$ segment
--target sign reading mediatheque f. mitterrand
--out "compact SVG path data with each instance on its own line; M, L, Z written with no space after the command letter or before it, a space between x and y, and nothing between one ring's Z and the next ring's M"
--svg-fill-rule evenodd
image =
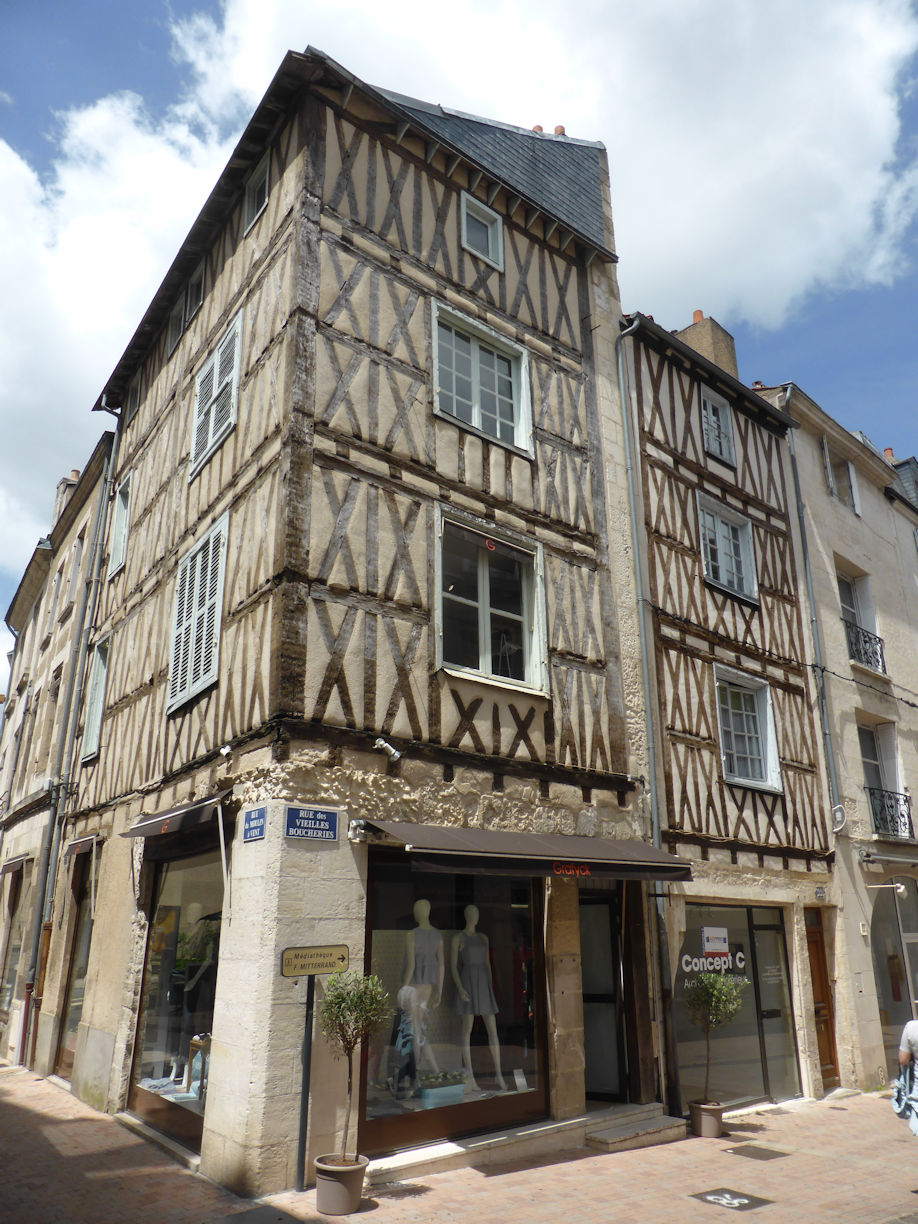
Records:
M285 810L285 834L287 838L322 840L338 840L338 821L339 813L337 809L287 806Z

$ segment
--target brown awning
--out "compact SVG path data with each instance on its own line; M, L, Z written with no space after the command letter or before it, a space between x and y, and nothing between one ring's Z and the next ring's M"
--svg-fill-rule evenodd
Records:
M90 852L97 843L101 843L103 839L99 834L92 834L70 842L67 846L64 852L63 859L66 862L73 857L85 853Z
M213 819L221 803L231 792L233 788L227 788L216 795L203 800L196 800L150 816L145 816L120 836L129 838L157 836L181 831L207 823Z
M404 848L416 866L432 871L469 872L484 874L587 878L664 880L670 881L691 879L691 867L688 861L636 839L615 840L599 837L513 832L388 821L364 820L360 822L367 832L377 831Z
M0 876L17 871L22 870L25 864L32 861L34 856L30 854L24 854L6 860L0 867Z

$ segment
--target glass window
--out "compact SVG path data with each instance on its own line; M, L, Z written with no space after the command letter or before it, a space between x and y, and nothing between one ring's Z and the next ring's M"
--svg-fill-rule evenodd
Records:
M370 897L370 969L380 977L396 1010L391 1025L377 1034L369 1049L365 1119L387 1119L391 1128L418 1115L452 1106L467 1106L473 1117L431 1124L443 1134L476 1128L475 1105L544 1091L535 982L532 886L528 879L412 871L403 861L381 858L373 864ZM391 1129L389 1143L398 1143L398 1129Z
M534 635L534 583L535 557L500 540L471 531L455 523L444 521L442 530L441 569L442 660L444 665L466 668L488 675L528 683L537 683L536 675L541 669L541 659L533 660L532 643Z
M527 359L525 350L481 324L457 314L445 306L434 302L435 360L435 406L438 413L459 421L493 440L532 453L531 412Z
M757 583L753 553L751 524L738 516L722 512L706 502L699 504L699 515L702 555L705 578L733 592L753 598L757 597Z
M504 264L502 234L502 222L498 213L464 191L461 198L461 240L464 248L502 272Z
M223 903L223 876L219 852L213 851L192 858L169 861L160 866L156 892L158 897L150 927L133 1082L135 1089L195 1114L204 1115Z
M727 463L732 464L734 460L733 435L730 408L726 401L705 388L702 392L702 421L704 446L706 451Z
M25 863L21 871L10 872L9 881L8 906L9 921L7 944L5 953L2 976L0 976L0 1012L8 1012L14 996L15 984L22 952L23 941L25 936L26 904L31 876L31 863Z

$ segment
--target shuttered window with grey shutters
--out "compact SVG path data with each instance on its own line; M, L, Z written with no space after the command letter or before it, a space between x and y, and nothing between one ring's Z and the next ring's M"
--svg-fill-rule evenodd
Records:
M196 380L194 426L191 472L192 478L235 425L239 376L242 311L236 317L215 351L199 373Z
M110 638L107 637L96 645L93 653L85 717L81 756L84 760L96 755L99 749L110 647Z
M228 519L225 515L204 538L180 562L177 578L170 672L168 710L173 709L216 681L218 677L220 625L221 621Z

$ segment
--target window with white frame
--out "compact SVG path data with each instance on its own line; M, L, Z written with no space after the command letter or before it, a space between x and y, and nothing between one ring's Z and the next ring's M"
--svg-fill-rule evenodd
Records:
M872 597L870 580L867 575L854 577L836 571L836 579L841 612L849 658L878 672L886 674L885 644L877 632L876 608Z
M125 426L130 423L139 408L141 384L141 374L139 370L133 377L129 383L123 409L123 422Z
M45 631L45 637L50 635L54 626L63 576L63 564L58 569L53 580L48 607L48 613Z
M461 192L461 242L463 247L498 270L503 271L504 265L502 223L500 215L468 193Z
M170 354L177 344L188 324L199 308L203 300L204 268L202 263L191 277L179 297L169 317L167 336L167 348Z
M245 188L244 199L244 214L243 227L246 232L265 208L269 192L269 156L267 152L250 175Z
M529 546L501 535L490 535L465 524L445 518L441 521L439 566L440 578L440 659L441 665L546 690L547 684L544 621L541 610L544 599L541 552L536 543Z
M528 360L524 349L507 341L491 330L449 310L441 304L434 303L435 351L435 410L499 442L531 453L532 449Z
M70 607L75 603L79 589L81 568L85 539L85 527L75 539L71 552L70 573L68 586L66 607Z
M218 678L219 650L228 520L224 515L204 538L193 547L180 561L177 574L171 650L169 688L167 709L171 711L215 682Z
M726 400L706 387L701 389L703 445L706 452L731 465L735 463L732 417L730 406Z
M213 353L198 373L195 385L195 404L190 477L194 476L233 428L236 420L240 358L242 315L240 311Z
M82 756L84 760L96 755L99 749L110 648L110 638L105 638L97 644L93 652L86 706L82 746Z
M701 547L705 576L707 580L736 594L755 599L758 593L751 522L719 503L699 496L698 507Z
M114 498L110 543L110 555L108 573L110 578L122 568L125 562L129 523L131 495L131 475L128 475L119 485Z
M826 481L830 494L857 514L861 514L856 473L854 465L834 451L829 444L827 439L824 435L821 440Z
M722 759L724 776L727 781L755 784L774 789L782 789L770 689L767 683L719 668L715 672Z

